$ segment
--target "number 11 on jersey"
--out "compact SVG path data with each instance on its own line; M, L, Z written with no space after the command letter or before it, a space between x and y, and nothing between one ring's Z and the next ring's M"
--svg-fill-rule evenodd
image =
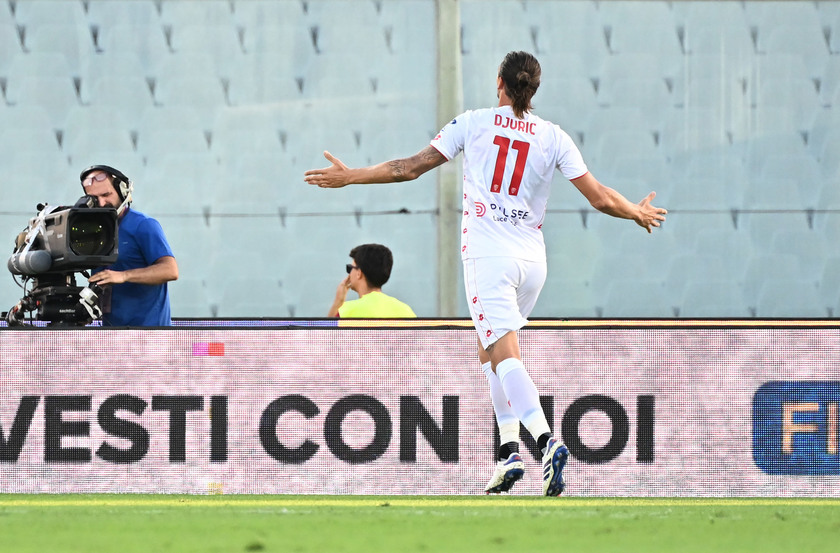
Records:
M516 160L510 184L508 188L508 194L514 196L518 194L519 188L523 175L528 153L530 147L530 143L524 141L514 140L512 144L513 149L517 151ZM491 192L496 193L500 192L506 164L507 158L511 144L511 139L501 136L495 136L493 143L499 147L499 151L496 160L494 173L491 184Z

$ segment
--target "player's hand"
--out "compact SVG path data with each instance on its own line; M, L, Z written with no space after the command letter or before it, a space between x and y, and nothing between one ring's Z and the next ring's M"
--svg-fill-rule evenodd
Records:
M639 208L639 215L636 222L650 233L652 232L652 227L659 227L661 222L666 220L665 215L668 213L666 209L653 206L650 202L655 198L656 192L652 192L638 204Z
M112 284L120 284L126 282L127 278L125 272L106 269L106 270L101 271L94 274L88 279L90 283L99 285Z
M324 157L333 164L326 168L305 171L304 180L309 184L318 186L324 188L339 188L349 184L348 174L349 170L346 165L327 151L324 151Z

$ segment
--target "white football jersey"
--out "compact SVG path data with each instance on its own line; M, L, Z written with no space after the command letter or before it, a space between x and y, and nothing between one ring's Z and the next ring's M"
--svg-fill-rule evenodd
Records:
M564 177L571 180L584 175L588 170L578 149L568 134L558 126L533 114L525 114L524 119L516 119L510 106L464 112L446 125L430 144L449 160L464 151L463 171L464 175L461 254L464 259L498 256L509 256L531 261L546 261L545 248L541 227L555 170L560 170Z

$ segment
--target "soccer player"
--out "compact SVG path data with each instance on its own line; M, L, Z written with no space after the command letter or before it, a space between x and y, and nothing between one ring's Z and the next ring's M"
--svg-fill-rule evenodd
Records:
M535 56L525 52L509 52L500 65L497 78L498 107L464 112L444 127L428 146L413 156L362 168L350 168L328 152L323 152L331 167L306 171L303 179L309 184L332 189L351 184L400 182L414 179L464 152L464 177L461 251L467 300L479 339L478 356L490 387L490 394L501 436L497 467L485 489L487 493L507 492L524 474L524 464L518 452L520 421L535 438L543 454L543 494L556 497L566 488L562 473L570 452L565 445L552 435L539 401L539 394L522 361L516 332L526 324L546 278L546 253L541 228L555 168L568 178L597 210L615 217L633 220L649 233L665 219L666 210L650 205L656 193L652 192L636 205L600 182L589 172L576 145L563 129L531 113L531 100L540 84L541 68Z

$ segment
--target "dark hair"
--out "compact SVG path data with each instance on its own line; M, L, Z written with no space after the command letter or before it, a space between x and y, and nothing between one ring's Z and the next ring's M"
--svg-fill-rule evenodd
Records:
M391 250L384 245L376 244L365 244L354 247L349 254L364 275L371 286L377 288L381 288L389 279L393 263L393 258Z
M540 84L541 72L540 64L532 54L521 51L515 51L507 54L501 64L499 70L499 74L504 84L506 94L512 101L512 108L516 117L521 118L532 109L531 99L536 92Z

